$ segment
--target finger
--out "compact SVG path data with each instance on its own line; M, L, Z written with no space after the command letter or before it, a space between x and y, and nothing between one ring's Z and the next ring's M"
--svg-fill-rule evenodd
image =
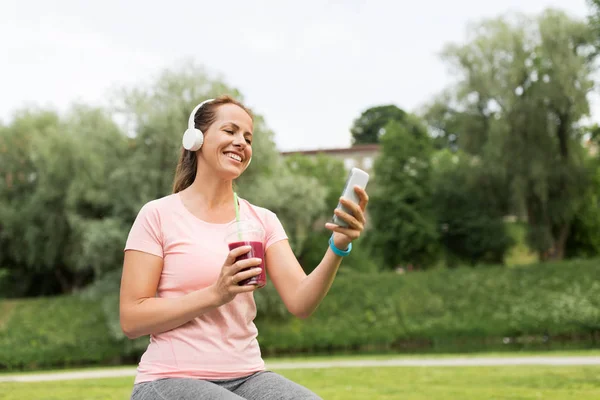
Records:
M354 189L357 194L359 197L359 207L364 211L369 201L369 197L366 191L362 188L358 186L355 186Z
M347 213L340 209L335 209L334 213L343 220L348 223L348 225L355 229L362 230L362 223L353 216Z
M257 285L241 285L241 286L236 284L236 285L231 287L230 290L231 293L238 294L242 293L251 292L259 288L259 286Z
M359 221L364 224L365 222L365 218L363 212L363 211L359 205L349 200L345 199L340 199L341 203L352 213L353 218L357 219Z
M251 268L251 269L243 271L241 271L233 276L233 281L236 285L240 282L247 279L260 275L260 274L262 270L261 268Z
M258 258L250 258L248 259L240 260L234 263L230 271L231 275L234 275L247 268L255 267L260 265L262 263L262 259Z
M237 258L249 252L252 248L251 246L241 246L234 249L229 252L225 262L225 265L230 265L234 264Z
M360 211L360 206L356 203L348 199L342 197L340 200L341 204L345 206L352 214L354 214L359 211Z
M326 223L325 227L329 230L343 234L350 238L352 240L353 240L357 239L360 235L360 231L354 229L344 228L332 223Z

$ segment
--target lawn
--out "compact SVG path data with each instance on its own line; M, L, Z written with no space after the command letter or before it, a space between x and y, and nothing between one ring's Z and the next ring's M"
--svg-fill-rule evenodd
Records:
M531 399L576 400L600 399L600 366L550 366L540 367L524 366L520 367L445 367L441 368L421 367L343 368L304 370L282 370L281 374L310 388L326 400L400 399L405 400L527 400ZM129 399L133 378L109 378L105 379L25 383L0 383L0 400L106 400Z

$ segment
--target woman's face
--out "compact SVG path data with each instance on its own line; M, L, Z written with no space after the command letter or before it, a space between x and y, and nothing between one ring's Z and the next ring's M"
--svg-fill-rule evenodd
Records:
M235 104L225 104L219 106L216 110L216 118L204 134L205 140L200 152L200 157L203 157L208 165L213 169L218 176L224 179L232 180L240 176L245 169L252 155L252 139L253 121L247 112Z

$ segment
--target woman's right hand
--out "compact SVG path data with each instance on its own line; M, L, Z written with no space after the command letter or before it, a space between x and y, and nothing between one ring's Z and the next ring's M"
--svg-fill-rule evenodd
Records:
M241 246L230 251L225 261L218 279L213 286L217 296L219 306L227 303L233 300L238 293L252 292L257 289L258 285L244 285L240 286L239 282L260 274L261 268L252 268L259 265L263 261L258 258L252 258L240 260L236 262L236 258L251 251L251 246ZM246 271L241 271L248 268Z

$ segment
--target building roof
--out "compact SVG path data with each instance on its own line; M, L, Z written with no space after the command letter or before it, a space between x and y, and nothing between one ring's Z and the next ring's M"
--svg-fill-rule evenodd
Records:
M358 153L378 151L381 145L377 144L363 144L345 148L335 148L315 149L309 150L287 151L281 152L282 155L300 154L309 155L315 155L321 153L329 154L352 153Z

